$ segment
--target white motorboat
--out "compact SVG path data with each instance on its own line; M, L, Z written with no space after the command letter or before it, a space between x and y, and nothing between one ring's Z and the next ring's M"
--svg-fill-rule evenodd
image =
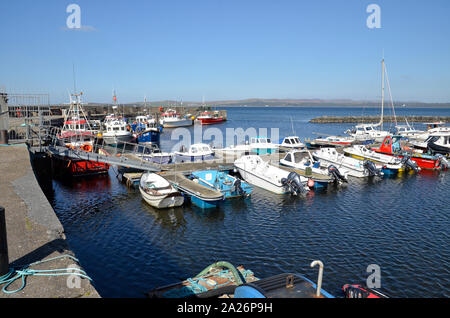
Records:
M415 140L420 141L418 142L427 140L430 136L443 133L444 134L450 134L450 127L446 126L444 122L431 122L429 123L424 123L427 127L427 131L424 132L415 137Z
M102 135L104 140L106 144L113 145L123 144L125 142L130 142L135 138L132 133L128 130L128 126L126 122L122 118L116 117L108 117L104 123L105 129Z
M184 202L184 198L181 193L174 188L169 182L162 177L154 173L144 173L141 178L139 187L142 198L150 205L156 208L165 208L176 207L181 206Z
M383 142L384 138L390 135L389 131L380 130L377 128L380 124L361 124L355 126L353 130L345 131L352 137L357 141L362 142Z
M188 151L185 150L183 145L179 151L174 152L176 162L191 162L209 160L214 159L214 153L211 149L209 145L201 143L197 143L199 144L194 144L190 145Z
M320 137L310 141L311 146L320 147L320 146L337 147L341 147L348 146L355 142L355 138L353 137L332 136L328 136L326 137Z
M374 162L377 164L382 165L383 172L386 172L386 170L390 170L392 172L396 172L403 171L408 168L414 169L416 171L420 170L414 162L410 161L408 157L400 158L399 157L386 155L369 149L363 145L353 145L355 146L345 148L343 149L344 153L356 159L363 160L369 160Z
M369 160L364 161L350 157L348 157L343 154L337 152L335 148L320 148L313 153L313 157L320 162L320 166L327 167L330 165L334 165L340 171L350 176L357 177L366 177L376 175L380 175L384 174L381 171L382 166L376 164Z
M297 136L288 136L284 138L279 146L281 148L285 148L290 150L295 149L303 149L305 146L305 144L301 142L299 137Z
M395 126L396 130L396 135L399 135L406 138L413 140L417 138L420 138L424 133L424 131L418 130L414 128L408 124L404 125L397 125Z
M243 179L247 182L254 185L277 194L282 194L289 193L296 194L309 192L309 189L307 185L308 179L299 175L294 172L290 172L269 164L257 155L246 155L248 156L243 156L235 161L234 164Z
M392 156L382 154L369 149L363 145L353 145L355 146L345 148L343 149L344 153L356 159L365 160L370 160L380 164L395 165L399 165L401 161L399 158Z
M432 133L424 142L418 141L412 141L410 142L413 147L420 149L423 151L428 151L434 154L441 154L446 155L450 154L450 132L441 132L437 133Z
M251 148L247 141L247 143L245 144L233 145L223 148L216 148L213 150L219 154L226 156L230 156L239 157L243 155L247 155L251 153Z
M266 154L270 154L274 153L279 150L278 149L278 145L272 143L270 138L262 137L252 137L250 143L250 148L252 152L258 154L256 155Z
M281 160L280 158L280 164L289 167L297 169L304 172L308 174L308 171L319 175L328 176L332 175L337 180L346 181L347 177L345 173L343 174L336 168L331 165L327 167L321 167L320 162L314 159L309 151L292 150L287 153Z
M186 118L182 118L181 115L174 110L170 109L165 112L161 114L160 123L160 124L164 126L164 128L175 128L180 127L189 126L193 125L193 121L190 117L189 119L186 115Z

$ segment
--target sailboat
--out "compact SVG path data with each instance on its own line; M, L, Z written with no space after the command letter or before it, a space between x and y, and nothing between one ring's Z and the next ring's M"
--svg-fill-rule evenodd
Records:
M385 81L385 63L383 58L382 60L382 89L381 108L381 112L380 121L376 124L360 124L355 126L353 130L346 131L346 133L355 138L356 141L365 142L373 141L378 142L383 142L384 138L390 135L390 132L383 130L384 101L384 95L385 89L384 85ZM380 127L380 129L377 128Z

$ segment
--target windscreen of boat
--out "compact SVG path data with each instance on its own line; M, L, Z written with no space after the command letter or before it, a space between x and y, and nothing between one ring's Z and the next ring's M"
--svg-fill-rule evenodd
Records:
M295 163L299 163L302 159L303 155L302 157L302 153L298 152L295 152L294 155L294 161Z

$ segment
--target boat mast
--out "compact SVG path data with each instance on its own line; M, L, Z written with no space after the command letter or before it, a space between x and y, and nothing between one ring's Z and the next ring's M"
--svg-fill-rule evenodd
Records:
M382 89L381 106L381 116L379 125L381 125L381 130L383 130L383 122L384 104L384 90L385 92L384 83L384 75L385 71L384 58L382 60Z

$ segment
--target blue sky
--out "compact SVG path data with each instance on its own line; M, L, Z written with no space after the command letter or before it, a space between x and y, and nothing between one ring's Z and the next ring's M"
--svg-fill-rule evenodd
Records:
M224 0L105 1L95 0L64 1L60 0L32 1L0 1L0 34L4 45L0 50L0 86L13 93L50 93L51 102L67 102L67 92L73 90L72 68L75 64L77 88L83 90L89 102L110 102L113 88L117 91L119 102L143 101L145 95L148 100L176 99L201 101L203 96L208 100L259 98L316 98L331 99L342 98L376 100L380 98L381 84L381 59L384 53L394 100L437 102L450 102L450 0L373 1L351 0L342 1ZM81 8L82 31L66 30L66 6L76 2ZM367 7L372 2L381 7L381 29L370 29L366 27Z

